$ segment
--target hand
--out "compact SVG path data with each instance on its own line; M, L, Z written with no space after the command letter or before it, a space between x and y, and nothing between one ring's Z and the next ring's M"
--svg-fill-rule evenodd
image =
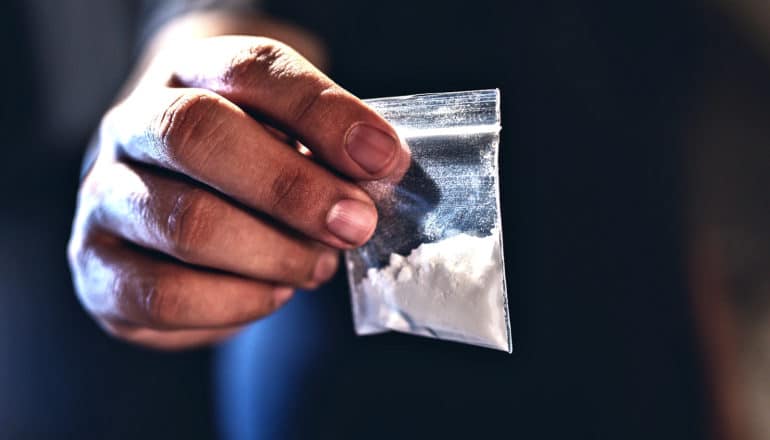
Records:
M375 228L378 216L370 197L352 181L366 181L388 177L408 163L408 153L393 129L375 112L333 82L288 46L267 38L233 36L201 39L172 54L161 55L129 94L104 116L98 133L98 159L82 183L68 253L76 289L82 304L109 333L126 340L157 348L181 348L215 342L237 331L242 325L273 312L291 298L294 287L313 288L328 280L336 271L339 249L349 249L367 242ZM302 155L284 133L288 133L313 153Z

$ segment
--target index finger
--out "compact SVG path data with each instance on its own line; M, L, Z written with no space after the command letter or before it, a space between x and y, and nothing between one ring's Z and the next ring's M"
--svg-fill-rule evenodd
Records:
M239 36L226 36L202 40L194 45L194 55L182 56L176 61L173 81L176 85L209 89L225 97L236 104L253 110L295 136L326 164L354 180L373 180L389 176L408 163L408 150L392 127L370 107L335 83L288 46L267 38Z

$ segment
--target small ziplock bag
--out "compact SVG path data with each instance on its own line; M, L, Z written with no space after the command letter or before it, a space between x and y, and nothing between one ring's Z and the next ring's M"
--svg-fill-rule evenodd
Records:
M378 226L371 240L362 247L345 253L351 292L355 329L358 335L395 331L482 346L512 352L503 255L498 174L498 149L500 125L499 89L371 99L365 102L392 124L411 152L411 161L404 175L397 180L368 182L361 185L375 201L379 216Z

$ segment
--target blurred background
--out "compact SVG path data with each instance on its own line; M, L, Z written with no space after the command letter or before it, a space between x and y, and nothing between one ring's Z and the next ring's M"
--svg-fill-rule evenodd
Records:
M107 337L82 310L73 292L65 252L76 196L82 155L89 138L160 18L160 3L119 0L11 0L0 3L2 161L0 167L3 197L0 226L0 438L214 438L241 432L232 417L297 425L259 438L336 438L427 437L442 430L485 438L497 433L519 438L770 439L770 49L770 7L760 0L615 2L545 1L414 2L262 1L263 12L309 28L329 47L332 77L361 97L493 87L503 89L503 211L514 344L514 355L397 335L354 338L345 293L306 295L220 349L164 354L127 345ZM262 392L262 403L236 398L240 389ZM455 418L449 430L446 414L460 414L476 407L468 422ZM368 26L378 31L376 37L357 38Z
M4 60L1 76L6 97L0 107L3 142L0 177L5 201L0 218L0 388L0 438L162 438L207 438L213 435L209 355L208 351L169 355L129 347L106 336L83 311L74 295L66 259L66 246L74 208L81 158L89 137L128 72L135 53L139 11L132 2L110 1L4 1L0 7L0 43Z

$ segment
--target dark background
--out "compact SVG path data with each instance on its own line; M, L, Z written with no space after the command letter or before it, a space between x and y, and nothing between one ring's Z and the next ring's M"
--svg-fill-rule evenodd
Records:
M81 308L72 289L65 251L74 210L81 155L102 110L106 108L133 56L127 32L123 41L110 35L129 28L129 24L88 21L104 5L73 2L71 14L86 22L78 29L65 16L51 17L66 38L46 41L45 29L34 26L33 7L56 9L54 4L9 1L0 3L0 44L4 60L0 75L4 98L0 106L2 137L0 172L3 201L0 222L0 439L31 438L210 438L214 436L209 357L209 351L174 354L150 352L115 341L102 332ZM130 8L117 2L108 2L131 23ZM55 96L45 94L51 87L61 87L66 91ZM65 59L59 66L44 58ZM51 107L60 106L63 113L52 114ZM72 32L82 32L82 37L68 36Z
M562 0L535 2L331 2L274 1L267 10L309 27L330 44L333 77L362 97L500 86L503 94L503 212L515 354L510 355L390 334L354 343L370 346L365 356L327 355L313 377L321 378L295 398L310 408L292 415L311 428L362 438L404 434L421 420L440 424L445 411L453 415L459 403L433 401L432 396L447 397L447 386L456 386L458 402L495 407L487 419L477 413L467 421L451 419L455 434L474 433L482 420L484 433L512 433L518 438L707 438L709 398L685 280L683 206L683 128L692 109L709 55L745 46L727 21L695 2L573 2ZM41 37L28 5L13 1L0 4L0 38L6 67L1 69L3 146L0 174L3 193L0 238L0 438L211 438L216 431L211 351L166 354L128 346L104 335L80 307L71 286L64 250L74 209L81 152L137 51L130 42L140 16L124 3L114 2L120 25L76 28L84 37L66 50L81 56L58 67L40 60L65 49ZM318 310L330 310L339 334L352 335L344 295L334 300L302 299ZM372 388L360 388L362 371L374 377L435 375L436 380L410 395L410 382L371 380ZM399 385L422 414L382 408L378 398ZM107 48L87 50L79 41L92 42L111 32L126 36L101 41ZM84 114L73 123L60 124L55 108ZM350 378L328 389L328 371ZM51 89L80 90L82 94L51 96ZM323 405L313 398L320 393L334 394ZM424 425L418 430L429 438L434 431ZM373 419L367 408L384 411Z

